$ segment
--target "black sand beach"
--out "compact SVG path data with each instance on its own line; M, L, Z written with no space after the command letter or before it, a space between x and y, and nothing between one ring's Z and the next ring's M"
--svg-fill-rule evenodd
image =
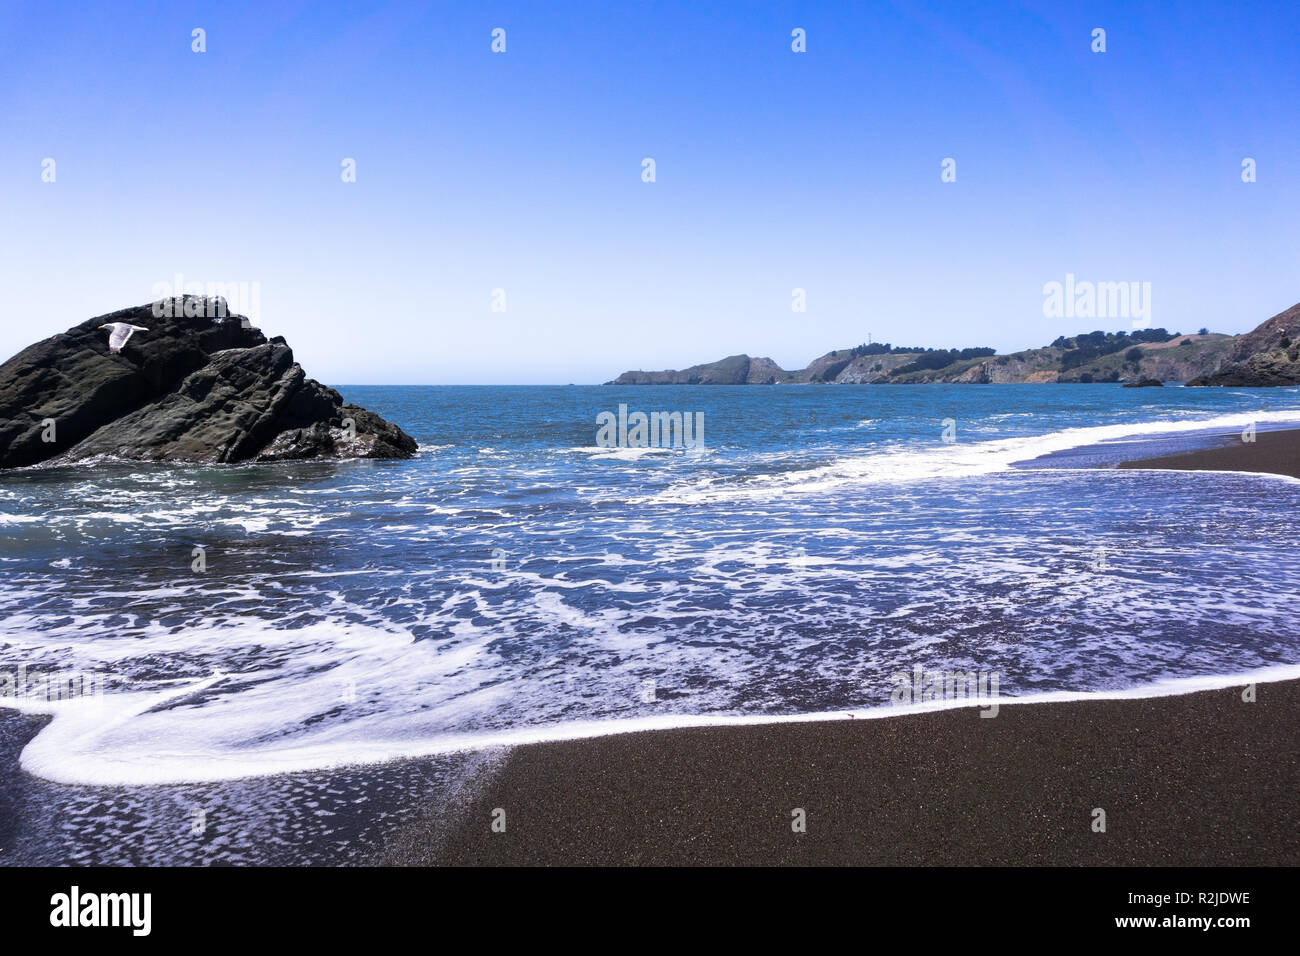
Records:
M1271 473L1300 478L1300 430L1257 431L1254 442L1246 442L1237 437L1222 446L1148 459L1123 463L1117 466L1124 469L1155 469L1233 471Z
M1243 701L1244 686L1177 696L1004 706L991 720L972 708L871 720L668 730L526 746L514 751L449 832L414 826L397 833L377 862L401 865L692 865L1298 865L1300 853L1300 680L1257 685L1254 702ZM1122 468L1193 469L1267 472L1300 477L1300 430L1259 432L1254 441L1123 464ZM798 808L806 812L806 832L793 832L791 815ZM1106 812L1106 832L1093 829L1098 807ZM491 824L503 809L504 833Z
M1300 709L1300 681L1258 684L1256 702L1243 702L1241 687L1170 697L1003 706L995 718L980 718L975 707L873 720L671 730L524 746L515 751L435 853L428 833L417 827L399 834L380 862L397 864L553 864L1296 865L1300 860L1300 743L1295 730ZM792 810L806 811L807 833L792 832ZM1106 810L1106 832L1093 832L1094 808ZM506 832L492 831L495 809L505 810Z

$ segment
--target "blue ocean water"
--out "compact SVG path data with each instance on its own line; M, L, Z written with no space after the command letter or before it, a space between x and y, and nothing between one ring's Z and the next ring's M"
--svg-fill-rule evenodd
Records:
M110 462L0 475L0 674L96 674L104 693L67 702L0 701L56 717L23 752L27 771L57 782L131 784L227 779L448 750L514 735L598 732L605 721L800 714L889 707L893 675L913 668L997 671L1002 696L1128 689L1166 680L1300 664L1300 631L1293 615L1300 574L1293 534L1300 482L1263 475L1114 471L1116 461L1236 438L1251 421L1261 430L1300 421L1300 390L1124 389L1112 386L622 387L342 387L344 396L400 424L421 443L415 460L171 468ZM596 414L628 409L704 413L704 449L647 451L596 446Z

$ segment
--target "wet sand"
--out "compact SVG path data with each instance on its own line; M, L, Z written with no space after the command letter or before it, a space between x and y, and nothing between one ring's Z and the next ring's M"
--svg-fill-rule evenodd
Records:
M1270 473L1300 478L1300 430L1257 431L1254 442L1241 441L1240 436L1234 436L1221 446L1148 459L1122 463L1117 467L1127 469L1157 469L1233 471Z
M419 826L394 836L380 862L398 864L608 864L1193 865L1300 865L1300 680L1257 685L1256 702L1244 702L1242 687L1142 700L1100 700L1003 706L995 718L981 718L975 707L868 720L667 730L519 747L469 804L462 818L436 841ZM806 833L793 830L796 809L806 815ZM1105 832L1094 832L1097 808L1105 810ZM504 833L491 824L504 810Z
M490 751L216 782L132 787L61 785L23 772L18 762L23 748L49 719L0 708L0 868L27 866L141 866L354 865L368 862L390 833L419 825L435 844L446 820L457 818L479 775L489 775L498 754Z

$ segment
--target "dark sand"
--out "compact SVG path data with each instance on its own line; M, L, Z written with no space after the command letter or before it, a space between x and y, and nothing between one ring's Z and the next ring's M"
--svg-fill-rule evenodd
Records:
M1174 865L1300 864L1300 680L1257 685L1257 701L1243 702L1242 687L1142 700L1102 700L1005 706L991 719L970 708L868 720L667 730L519 747L437 846L422 827L410 827L391 840L381 862L403 864L944 864ZM791 832L792 809L807 810L807 833ZM506 832L496 834L490 827L494 807L506 810ZM1106 833L1092 832L1093 808L1106 810Z
M1254 442L1244 442L1236 435L1223 446L1143 460L1123 463L1117 467L1127 469L1165 469L1258 472L1277 474L1300 478L1300 430L1280 430L1276 431L1257 431Z

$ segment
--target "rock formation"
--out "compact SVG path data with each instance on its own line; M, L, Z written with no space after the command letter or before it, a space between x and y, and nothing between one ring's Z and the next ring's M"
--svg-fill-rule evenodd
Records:
M242 316L225 315L224 302L217 318L209 318L211 301L186 296L168 316L156 316L152 305L133 307L90 320L25 349L0 367L0 468L78 461L101 456L143 461L224 463L322 458L405 458L415 454L416 442L396 426L356 405L345 404L338 393L307 377L282 337L268 339ZM119 320L149 329L135 333L120 354L109 354L108 334L98 326Z

